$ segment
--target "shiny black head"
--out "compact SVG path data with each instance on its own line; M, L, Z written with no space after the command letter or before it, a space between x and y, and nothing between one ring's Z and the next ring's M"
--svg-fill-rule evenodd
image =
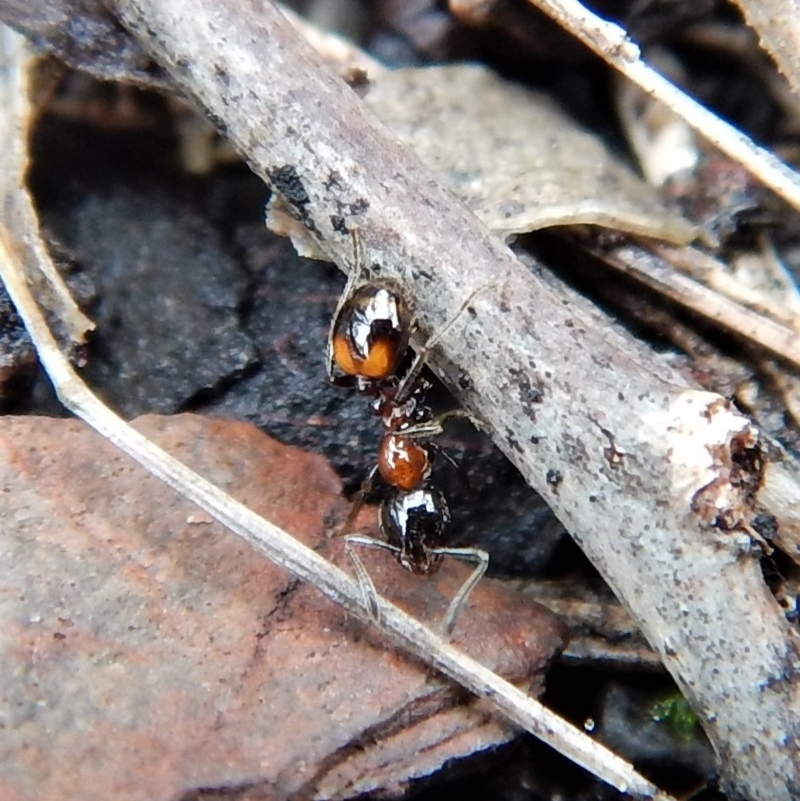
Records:
M399 492L383 502L380 512L380 524L381 530L388 543L398 548L397 559L403 567L415 574L432 574L440 568L443 557L441 555L430 550L446 546L451 513L441 492L433 488L424 488L408 492Z

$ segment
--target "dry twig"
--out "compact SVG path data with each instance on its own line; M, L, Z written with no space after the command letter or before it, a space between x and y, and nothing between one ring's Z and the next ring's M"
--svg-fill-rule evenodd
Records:
M639 47L630 39L622 28L597 16L576 0L527 0L551 17L613 67L680 116L702 136L733 159L747 168L755 176L796 208L800 210L800 176L768 151L755 145L746 135L705 108L647 65L640 57Z
M793 329L765 315L752 310L669 265L668 261L658 258L659 251L668 256L667 251L656 248L654 253L631 244L601 250L595 248L595 253L607 263L617 269L630 275L676 303L716 323L722 327L767 349L796 366L800 366L800 339ZM675 260L681 259L679 251L675 256Z

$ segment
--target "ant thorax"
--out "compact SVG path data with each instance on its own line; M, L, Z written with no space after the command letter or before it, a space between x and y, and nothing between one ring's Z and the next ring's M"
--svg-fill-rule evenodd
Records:
M378 471L386 483L400 491L412 491L425 486L431 474L433 458L432 449L425 443L419 443L411 437L391 432L382 437L378 448L377 465Z
M423 378L417 378L410 389L406 388L405 398L399 398L398 393L403 383L397 379L387 382L375 396L370 405L371 410L380 417L387 432L396 432L420 422L430 419L431 411L424 402L427 392L431 386L430 382Z

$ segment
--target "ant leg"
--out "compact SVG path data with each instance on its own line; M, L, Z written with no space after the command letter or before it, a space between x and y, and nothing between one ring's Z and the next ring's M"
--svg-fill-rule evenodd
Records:
M407 437L411 439L421 439L425 440L443 433L445 422L453 418L464 418L471 419L471 415L465 410L461 408L454 408L435 417L429 420L417 423L413 423L399 428L393 432L399 436Z
M430 550L433 553L477 563L475 569L459 590L451 602L445 615L442 626L443 632L449 636L452 632L457 615L470 593L483 576L489 564L489 556L485 551L475 548L440 548ZM362 597L372 619L378 623L380 619L377 600L378 594L373 582L361 559L352 546L357 545L385 550L396 555L400 551L397 547L383 541L360 535L348 535L345 539L345 549L352 562L362 593Z
M474 289L461 304L455 313L436 334L432 335L424 345L423 350L428 351L434 347L442 337L446 334L477 296L488 289L497 287L497 282L490 281Z
M425 365L428 353L428 346L424 346L415 352L413 360L409 368L399 381L395 395L395 402L399 404L403 403L412 393Z
M360 535L347 535L345 539L345 549L353 565L361 589L362 597L372 619L377 623L380 619L377 600L378 595L373 582L361 559L352 546L357 545L379 549L386 550L394 554L398 553L399 549L389 543L369 537Z
M427 444L440 455L456 470L460 472L463 470L462 465L457 462L451 455L436 442L431 442Z
M333 334L341 313L342 309L352 294L357 285L363 281L366 273L358 226L352 225L350 230L354 251L354 262L348 273L346 284L338 300L331 322L328 339L327 368L328 376L331 383L337 383L337 378L334 374L333 341Z
M406 374L400 381L396 394L397 401L401 402L407 398L422 370L427 359L428 354L437 343L444 336L473 301L477 295L490 288L495 288L498 282L490 281L473 290L461 304L456 312L437 333L431 336L415 353L414 359Z
M477 564L474 571L464 583L451 602L444 618L442 626L444 634L449 636L452 632L457 615L470 593L486 572L489 562L489 556L487 552L477 548L438 548L432 549L432 553L453 557Z
M364 498L371 490L374 484L374 480L378 471L378 466L377 464L372 467L367 475L362 482L361 486L357 492L347 517L343 523L337 527L335 536L339 535L345 530L349 530L353 525L356 518L364 505Z
M472 487L468 475L464 467L463 463L460 463L436 442L431 441L427 443L430 448L440 455L454 468L458 475L464 490L471 493ZM467 413L463 416L469 416Z

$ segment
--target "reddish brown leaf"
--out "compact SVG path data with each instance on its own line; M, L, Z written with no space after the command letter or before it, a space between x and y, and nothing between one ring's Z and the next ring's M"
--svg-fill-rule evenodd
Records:
M451 760L505 741L512 732L446 682L395 651L370 630L267 561L77 421L8 417L0 419L0 508L4 565L0 588L0 649L3 735L0 739L0 797L9 801L94 799L131 801L175 798L199 788L239 788L252 798L283 797L301 791L330 799L376 788L397 788ZM247 424L187 416L140 418L136 426L178 457L296 537L343 562L341 542L329 533L346 512L338 479L322 458L280 445ZM542 669L560 643L552 616L514 596L496 582L484 580L464 612L455 633L477 657L517 681L539 682ZM425 619L436 622L469 568L447 562L439 580L416 579L378 552L366 559L377 587Z

